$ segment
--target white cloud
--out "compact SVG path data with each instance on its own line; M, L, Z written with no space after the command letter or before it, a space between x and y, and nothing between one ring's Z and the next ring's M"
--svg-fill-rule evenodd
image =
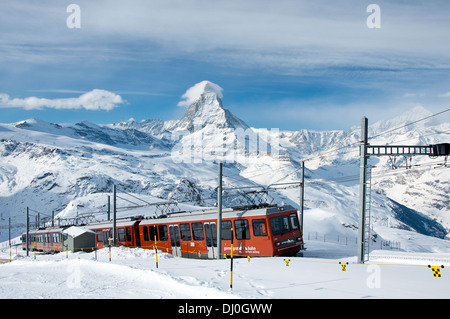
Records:
M182 96L182 101L178 102L178 106L187 107L197 100L204 93L213 93L217 95L221 100L223 97L222 93L223 89L218 85L208 81L203 81L196 84L187 90Z
M446 92L446 93L438 95L441 97L450 97L450 92Z
M4 18L0 19L0 29L10 30L0 38L0 62L17 62L48 63L72 61L76 62L97 59L101 61L114 60L153 59L157 61L166 61L171 58L186 57L223 64L233 62L240 65L297 71L309 66L315 67L356 66L387 69L410 68L433 68L448 67L448 54L450 47L448 27L449 2L444 0L430 2L381 0L377 2L381 9L381 28L376 30L367 28L366 21L369 14L366 10L368 4L357 0L329 0L325 1L287 0L279 1L257 0L242 1L238 0L218 1L191 0L158 1L136 0L122 1L118 0L76 1L81 8L82 28L76 31L68 29L65 22L67 15L64 7L58 7L50 0L35 1L25 0L19 3L9 2L2 7ZM137 50L128 43L143 43Z
M74 98L68 98L52 99L33 97L35 96L24 98L11 98L6 94L0 94L0 108L22 108L26 110L40 110L44 108L61 109L75 109L98 110L104 110L109 111L117 107L125 102L120 95L105 90L95 89Z

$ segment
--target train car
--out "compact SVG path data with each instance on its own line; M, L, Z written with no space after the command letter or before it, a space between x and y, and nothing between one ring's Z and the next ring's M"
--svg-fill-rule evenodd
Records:
M52 227L54 228L36 229L29 231L29 248L31 251L52 252L58 252L63 251L64 243L65 238L66 240L66 235L61 232L65 229L58 227ZM22 236L22 246L23 250L26 250L26 232Z
M202 211L169 214L167 218L157 219L145 219L140 221L139 226L140 242L142 248L154 249L155 245L160 250L171 253L175 256L194 258L217 258L217 254L231 255L231 241L233 237L233 256L263 256L294 255L303 248L303 241L296 210L290 206L282 206L278 207L267 207L255 209L238 209L228 208L223 210L221 231L222 245L221 253L217 248L217 209Z
M117 236L117 246L136 247L141 247L139 229L138 225L141 217L133 218L135 217L131 218L118 219L116 220ZM109 220L101 222L87 225L87 228L95 232L95 248L100 249L108 246L113 244L112 238L113 234L112 230L113 228L113 221ZM109 239L111 238L111 244Z

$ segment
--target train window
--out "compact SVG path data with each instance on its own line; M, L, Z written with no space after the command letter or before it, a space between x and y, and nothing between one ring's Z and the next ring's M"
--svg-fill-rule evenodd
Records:
M103 234L102 230L96 230L97 242L103 242Z
M297 214L290 214L290 218L293 231L294 230L299 229L299 224Z
M131 232L131 227L127 227L125 228L126 234L126 240L128 241L132 241Z
M118 228L117 231L118 235L118 239L120 242L124 242L125 240L125 229L123 228Z
M213 222L209 223L206 223L204 224L206 237L206 241L207 247L217 246L217 231L216 224Z
M276 217L270 218L270 222L272 231L272 234L275 235L282 234L290 231L289 218L289 216L280 216Z
M159 225L158 228L159 235L160 241L166 241L168 240L168 236L167 225Z
M252 221L253 231L254 236L267 236L267 232L265 219L256 219Z
M180 228L181 238L182 241L190 241L191 239L190 225L187 223L183 224L180 224Z
M192 223L192 226L193 240L204 240L203 223L199 222L195 223Z
M180 247L179 229L177 225L170 225L169 228L171 244L172 247Z
M231 221L227 220L228 221L222 221L221 232L221 239L224 240L231 240L232 236L232 232L231 231L232 225Z
M143 226L143 231L144 241L149 241L149 237L148 230L147 226Z
M150 236L150 240L153 241L155 240L155 235L157 238L157 234L156 227L157 226L151 225L149 227ZM158 241L158 238L157 239Z
M250 232L249 227L248 220L244 219L242 220L235 220L234 222L236 238L238 240L243 240L250 239Z

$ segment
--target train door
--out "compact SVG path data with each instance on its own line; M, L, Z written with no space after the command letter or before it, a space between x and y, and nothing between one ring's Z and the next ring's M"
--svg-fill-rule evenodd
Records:
M181 257L180 234L179 236L179 226L176 224L172 224L174 225L169 225L169 232L173 256L177 256Z
M139 226L139 222L136 222L133 226L134 230L135 240L134 240L135 242L134 243L136 247L141 247L140 235Z
M205 222L204 224L205 232L205 236L207 248L208 256L209 259L213 259L217 257L218 250L217 247L217 230L216 223L214 222Z
M104 229L103 232L103 238L104 246L107 247L110 245L109 239L111 235L110 229ZM111 238L111 244L113 244L113 240Z

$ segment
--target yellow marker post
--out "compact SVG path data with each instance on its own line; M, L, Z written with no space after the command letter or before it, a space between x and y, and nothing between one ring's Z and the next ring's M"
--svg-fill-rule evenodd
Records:
M231 228L231 245L230 262L230 289L232 289L233 277L233 239L234 237L233 232L233 228Z
M249 263L250 261L250 256L247 256L248 260Z
M284 259L285 262L287 267L289 267L289 265L290 259Z
M158 261L157 248L157 244L156 229L156 225L154 225L155 231L154 239L155 243L154 248L155 246L155 250L156 264L156 268L158 268Z
M111 263L111 242L112 238L110 237L108 238L109 246L109 260Z
M434 277L441 278L441 268L445 268L444 267L443 265L439 266L434 266L428 265L428 268L431 268L432 272Z
M340 266L341 264L342 270L342 271L346 271L346 265L348 265L348 262L342 263L344 262L339 262Z

